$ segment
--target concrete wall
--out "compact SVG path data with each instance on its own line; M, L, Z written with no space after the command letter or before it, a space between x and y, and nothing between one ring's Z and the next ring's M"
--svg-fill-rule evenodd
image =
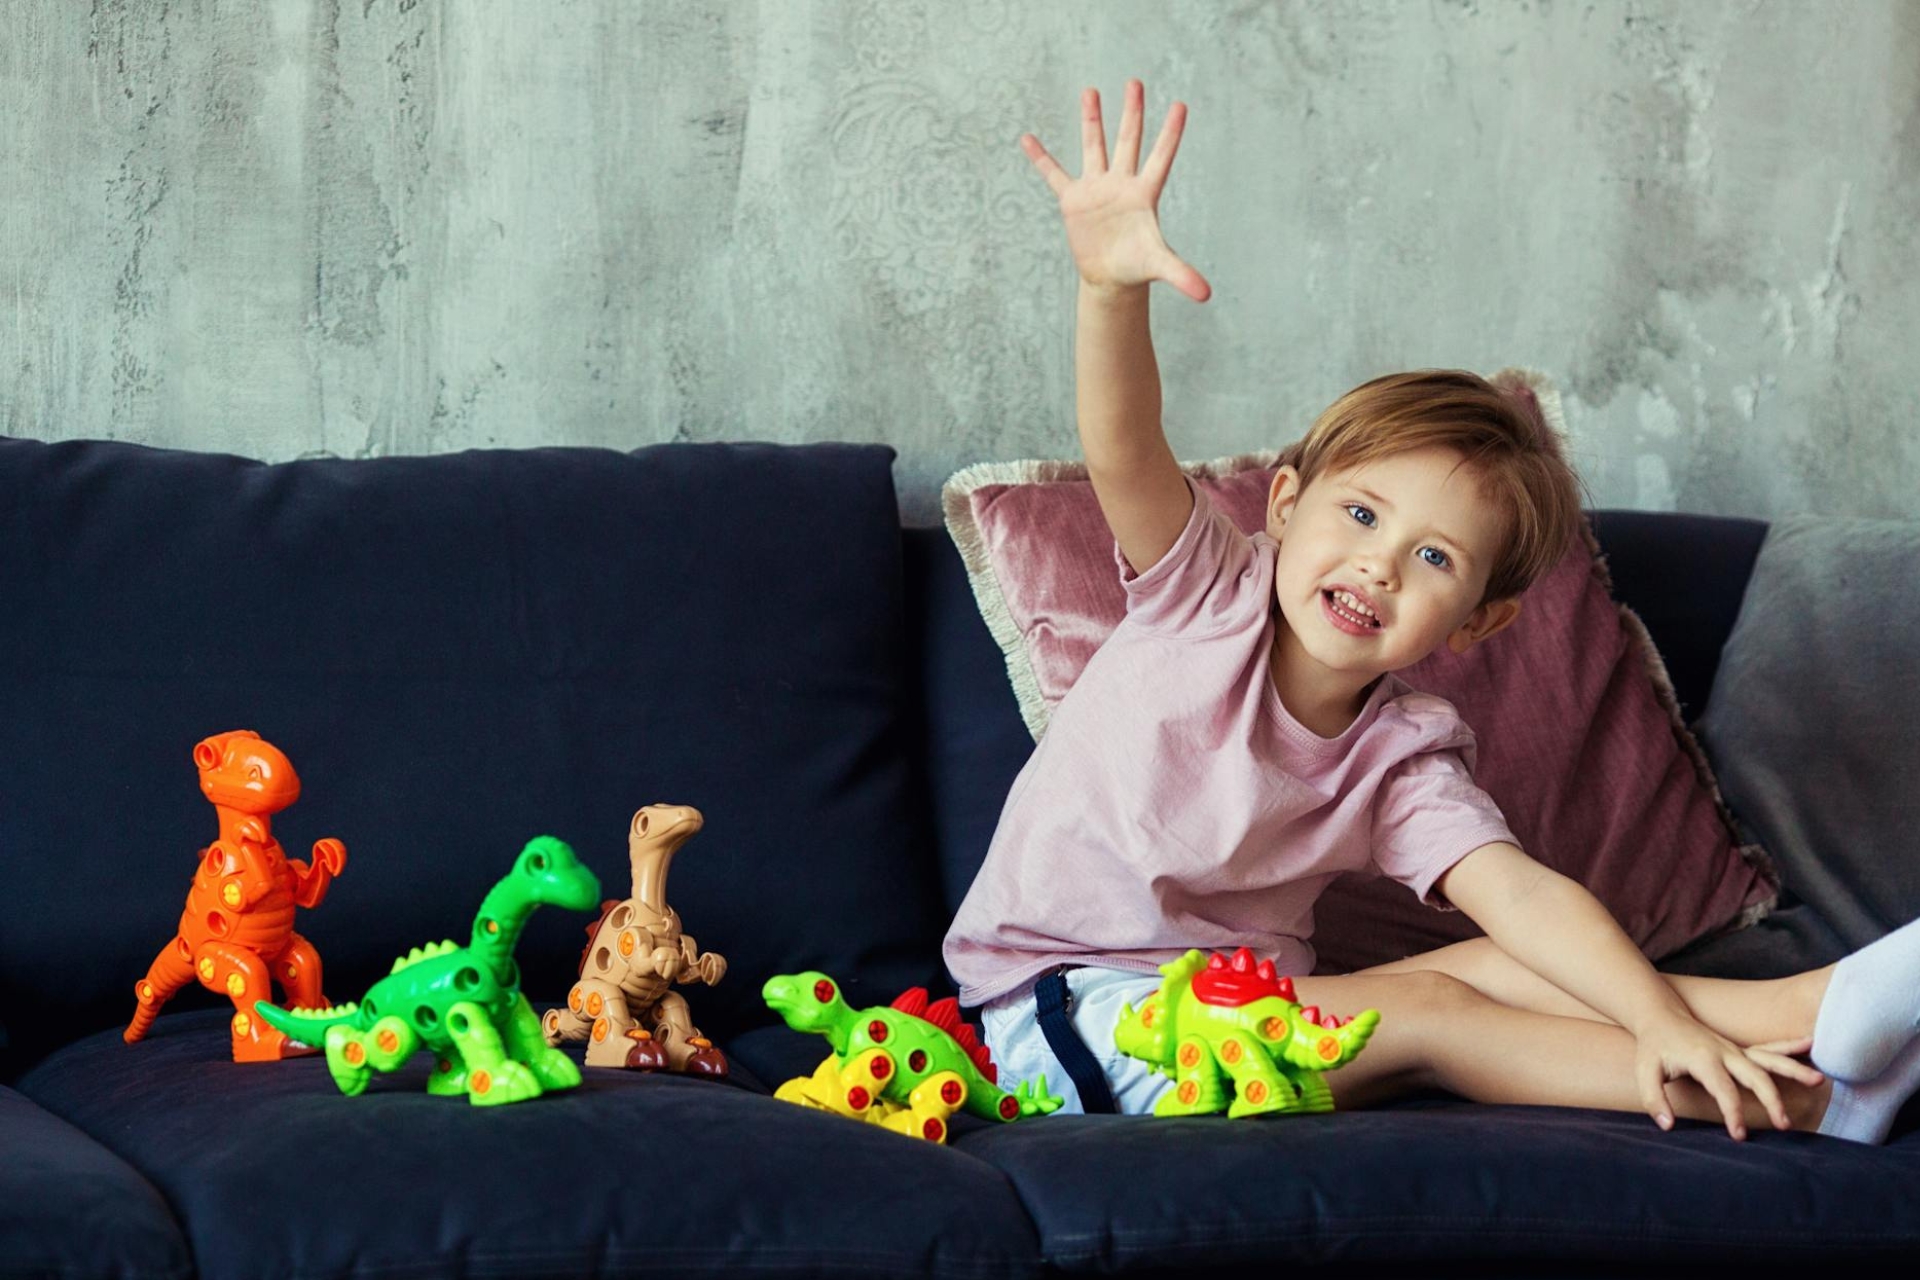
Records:
M1030 127L1077 170L1076 91L1143 76L1154 128L1171 95L1191 103L1191 125L1162 210L1171 242L1214 281L1215 301L1155 300L1170 433L1181 456L1220 456L1291 440L1334 395L1374 373L1409 366L1535 364L1562 381L1581 466L1599 503L1728 513L1920 515L1920 4L1910 0L1511 0L1051 3L1022 0L524 0L3 0L0 15L0 431L43 438L108 437L277 458L567 443L628 447L668 439L883 440L895 444L907 516L933 520L939 481L964 462L1072 453L1071 274L1051 200L1015 145Z

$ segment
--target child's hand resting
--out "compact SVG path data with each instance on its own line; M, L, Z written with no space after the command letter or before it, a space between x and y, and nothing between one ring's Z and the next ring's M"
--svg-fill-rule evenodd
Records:
M1675 1112L1664 1085L1683 1076L1694 1079L1720 1106L1729 1134L1737 1140L1746 1138L1739 1087L1744 1086L1761 1104L1778 1130L1792 1128L1773 1073L1813 1086L1823 1078L1818 1071L1786 1055L1805 1049L1810 1042L1784 1042L1756 1046L1745 1051L1689 1016L1673 1016L1639 1028L1636 1073L1647 1111L1663 1129L1671 1129Z
M1139 166L1145 93L1139 80L1129 81L1113 161L1110 167L1098 90L1088 88L1082 95L1083 161L1081 177L1072 179L1032 133L1021 136L1022 148L1058 198L1074 262L1084 283L1095 288L1121 289L1163 280L1196 301L1207 301L1211 288L1200 274L1168 248L1158 223L1157 204L1179 145L1186 114L1185 104L1175 101L1145 166Z

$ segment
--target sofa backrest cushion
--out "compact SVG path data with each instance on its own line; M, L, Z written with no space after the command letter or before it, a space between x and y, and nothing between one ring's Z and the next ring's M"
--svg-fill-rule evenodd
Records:
M817 967L880 995L936 978L943 911L903 758L900 539L889 449L880 446L666 445L632 452L566 448L276 464L107 443L0 441L0 761L0 1014L13 1034L15 1070L60 1041L129 1018L135 984L174 935L198 852L218 833L190 756L199 739L236 727L256 730L291 758L304 792L272 825L289 857L305 858L319 836L344 840L349 862L324 903L296 921L323 956L329 998L353 999L410 946L467 933L482 896L530 836L549 832L574 844L612 899L631 893L626 834L634 811L655 800L701 808L707 824L674 858L666 890L688 933L731 965L718 987L684 986L696 1022L711 1035L769 1020L758 986L773 972ZM519 953L529 993L557 1000L574 980L591 916L546 909L535 916ZM190 987L174 1008L213 1001Z
M1911 652L1920 621L1920 522L1800 516L1774 523L1762 548L1700 727L1735 816L1762 838L1778 860L1786 891L1814 907L1849 948L1859 948L1920 914L1920 678Z

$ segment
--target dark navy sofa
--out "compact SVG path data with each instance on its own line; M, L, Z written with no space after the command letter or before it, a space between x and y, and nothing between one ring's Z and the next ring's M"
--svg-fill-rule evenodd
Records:
M274 465L116 444L0 441L0 1277L818 1276L1261 1273L1650 1275L1724 1263L1762 1274L1893 1274L1920 1248L1920 1137L1904 1127L1884 1149L1771 1133L1739 1146L1706 1124L1662 1135L1644 1117L1419 1099L1371 1112L1259 1122L1054 1117L1002 1127L962 1121L942 1147L772 1101L770 1087L815 1065L827 1045L778 1025L757 994L772 973L825 969L862 1005L919 984L946 992L938 942L984 851L1005 790L1030 748L996 651L943 531L900 528L888 449L873 446L669 445L629 453L564 449ZM194 784L193 743L231 728L254 728L291 756L305 789L273 830L294 857L328 834L348 844L347 871L299 926L324 955L330 998L353 999L411 945L465 933L483 892L532 834L571 841L614 897L627 893L626 822L646 802L695 804L708 824L674 861L667 894L699 942L730 961L719 987L682 989L736 1068L728 1082L591 1069L577 1091L486 1110L424 1093L426 1058L343 1098L318 1058L240 1067L227 1060L228 1007L196 989L180 993L142 1044L122 1043L135 983L171 932L213 815ZM1647 621L1690 712L1700 711L1765 526L1749 521L1609 511L1596 518L1619 591ZM1680 958L1680 967L1761 976L1832 958L1830 935L1790 902L1775 922ZM575 975L586 917L544 910L520 946L525 985L537 1006L560 999Z

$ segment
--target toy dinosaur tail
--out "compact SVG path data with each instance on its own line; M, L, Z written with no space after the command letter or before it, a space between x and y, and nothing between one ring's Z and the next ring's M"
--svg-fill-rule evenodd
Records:
M323 1009L301 1009L287 1010L266 1001L258 1001L254 1008L263 1020L296 1041L318 1048L324 1046L326 1030L334 1026L349 1026L365 1030L358 1005L354 1003Z
M161 1009L171 996L194 979L191 961L180 955L177 942L169 942L155 958L145 978L135 986L137 1010L122 1036L127 1043L137 1042L147 1033Z

